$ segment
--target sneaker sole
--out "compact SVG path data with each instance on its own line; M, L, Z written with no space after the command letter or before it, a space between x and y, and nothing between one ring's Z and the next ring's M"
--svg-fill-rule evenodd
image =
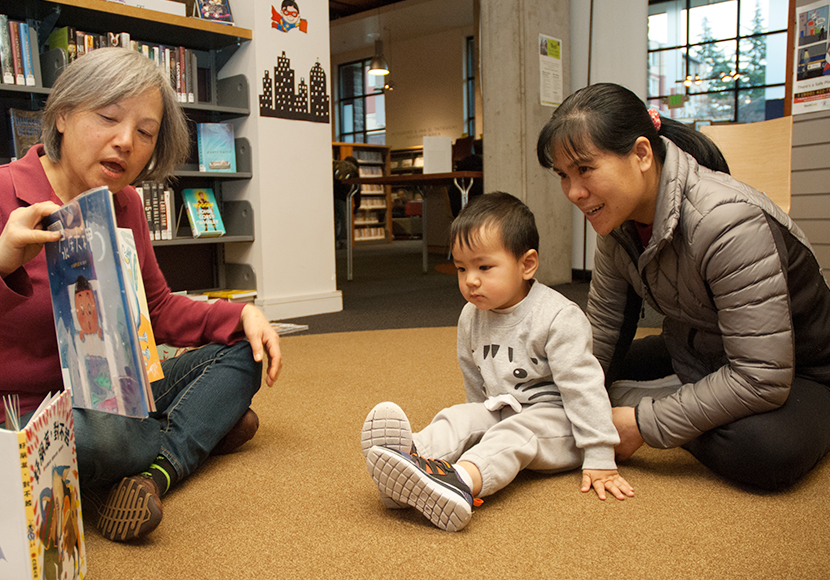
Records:
M408 455L412 447L412 439L411 426L405 413L397 404L390 402L378 403L369 413L363 425L361 436L361 446L364 457L368 457L369 450L374 446L387 447ZM379 492L382 505L388 509L405 509L409 505L397 502L388 496L379 488Z
M412 506L417 509L436 526L447 531L458 531L464 528L471 519L472 512L470 504L460 493L425 473L405 457L394 451L381 447L374 447L369 450L367 457L367 466L382 495L386 495L394 501Z
M370 411L364 422L361 435L361 444L363 455L367 457L370 449L375 446L386 447L407 454L411 451L412 443L412 437L411 426L405 413L397 404L390 402L385 402L377 405Z
M137 482L131 479L124 479L118 486L111 490L104 505L100 508L97 526L101 534L106 538L113 541L126 541L140 538L152 532L160 523L162 519L162 512L154 495L149 492Z

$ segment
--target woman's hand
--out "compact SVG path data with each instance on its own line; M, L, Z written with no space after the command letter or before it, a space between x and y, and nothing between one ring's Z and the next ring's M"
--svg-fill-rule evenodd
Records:
M44 230L41 224L42 219L60 208L57 204L50 202L40 202L27 207L22 207L15 210L10 214L5 226L0 234L0 277L4 278L38 255L45 243L60 240L61 232Z
M243 309L240 316L240 323L252 348L255 361L259 362L263 361L263 350L267 356L268 360L266 382L267 386L272 386L277 379L282 366L281 354L278 335L262 313L257 307L248 303Z
M627 497L634 497L634 491L631 485L619 474L617 470L595 470L585 469L583 472L583 479L581 489L582 492L587 492L593 488L596 492L599 499L606 500L606 490L619 500L623 500Z
M621 440L615 449L617 461L623 461L631 457L644 442L639 430L636 420L635 411L634 407L614 407L612 411L613 422L617 430Z

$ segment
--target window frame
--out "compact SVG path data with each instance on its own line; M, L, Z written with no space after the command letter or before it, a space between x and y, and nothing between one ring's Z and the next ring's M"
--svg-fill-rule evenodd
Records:
M367 143L385 145L386 138L385 95L383 77L368 74L368 70L372 57L341 63L338 67L337 135L340 142L355 143ZM358 64L362 71L361 77L360 94L344 95L344 72ZM368 128L369 111L371 107L368 106L369 100L381 98L381 108L383 112L382 125L371 129ZM348 105L357 103L361 105L353 107L350 117L352 121L350 132L345 130L347 113L345 109ZM355 114L356 110L360 110L361 129L356 129ZM375 89L369 93L366 89L371 86ZM381 87L378 87L378 78L380 78ZM370 83L370 79L374 79L374 84ZM379 108L375 106L375 113Z

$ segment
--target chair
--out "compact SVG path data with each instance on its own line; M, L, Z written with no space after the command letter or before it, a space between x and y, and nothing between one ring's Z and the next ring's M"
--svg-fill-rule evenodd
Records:
M724 124L703 126L700 130L715 142L722 152L728 164L733 177L763 192L784 211L789 213L791 205L792 131L793 125L792 115L756 123L740 124Z

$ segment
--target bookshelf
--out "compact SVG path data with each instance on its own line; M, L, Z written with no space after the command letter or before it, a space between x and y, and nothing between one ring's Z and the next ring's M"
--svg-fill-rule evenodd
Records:
M354 214L354 232L352 238L355 244L370 242L391 242L393 238L392 231L392 206L390 186L378 185L363 185L361 189L361 198L360 205ZM383 176L390 176L390 148L382 145L355 143L342 143L334 142L333 147L333 158L338 161L350 156L357 158L360 177Z
M256 288L256 278L252 268L244 264L224 263L224 246L230 243L254 243L254 217L252 204L245 200L222 202L223 185L234 180L249 180L253 176L251 147L247 139L236 139L237 173L199 172L194 126L199 122L217 122L247 118L250 113L248 81L243 74L220 79L219 72L241 45L253 38L252 30L130 6L104 0L21 0L0 5L0 12L12 19L26 22L37 31L32 37L36 81L34 86L0 84L0 163L9 162L11 155L11 137L7 110L11 107L38 111L42 108L54 82L66 64L66 53L60 49L46 50L48 35L54 29L69 25L90 33L129 32L132 40L170 46L182 45L191 50L197 62L199 90L193 103L181 103L192 131L192 149L189 161L175 172L173 215L175 220L181 205L181 190L185 188L213 188L226 226L227 235L217 238L193 238L185 215L171 240L153 241L157 260L173 291L233 288Z
M423 172L423 146L414 146L409 148L395 149L391 150L390 154L391 170L391 174L415 174Z

